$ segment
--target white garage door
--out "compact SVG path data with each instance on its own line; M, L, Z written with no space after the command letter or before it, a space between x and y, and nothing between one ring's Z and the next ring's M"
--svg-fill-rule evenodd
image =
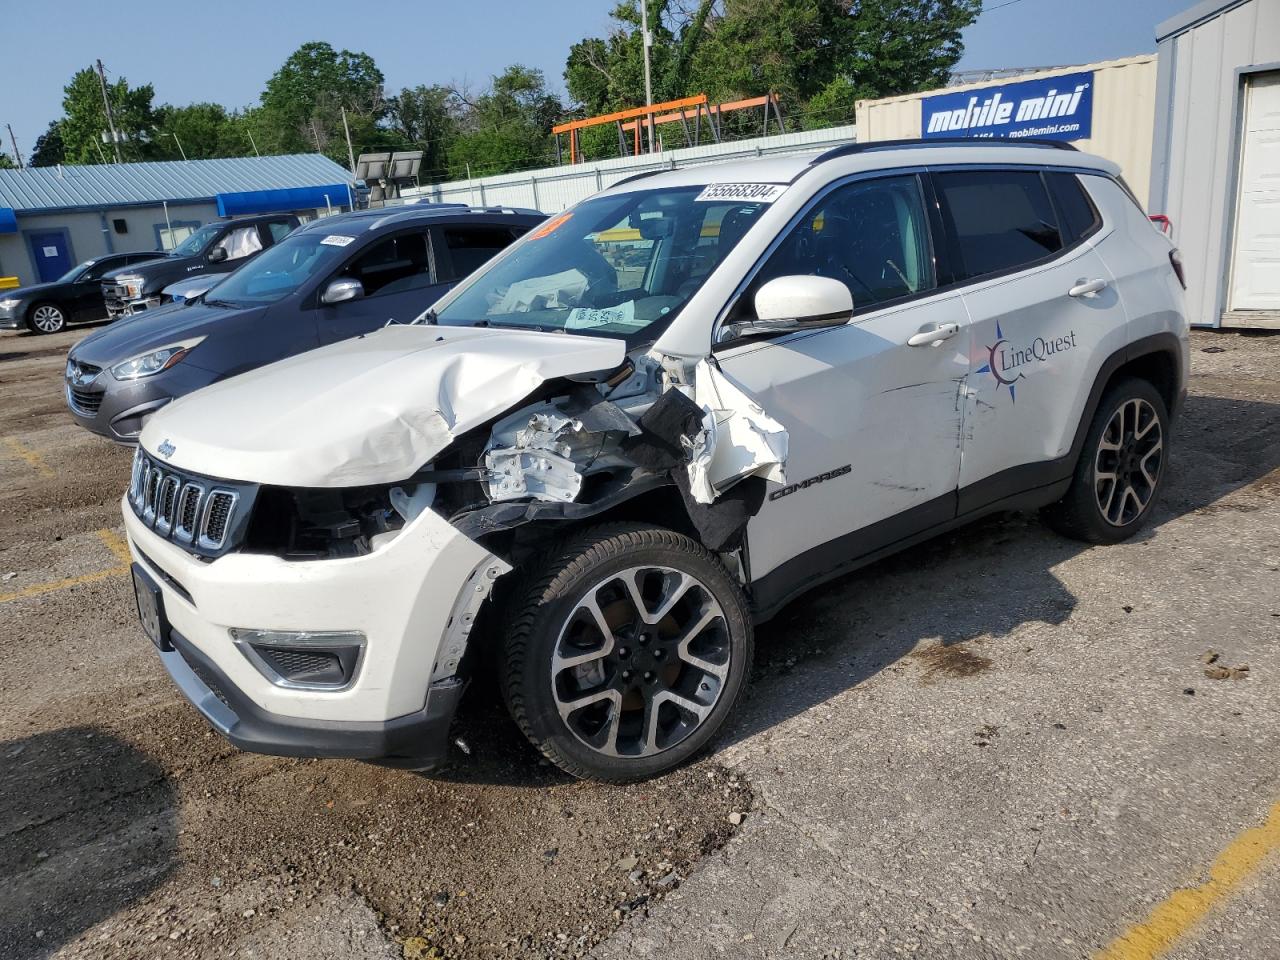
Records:
M1248 80L1240 184L1233 251L1230 305L1233 311L1262 311L1280 313L1280 72L1255 75Z

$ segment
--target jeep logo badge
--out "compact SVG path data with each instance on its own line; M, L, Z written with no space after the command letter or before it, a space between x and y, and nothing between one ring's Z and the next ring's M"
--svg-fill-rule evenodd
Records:
M166 458L167 459L171 458L176 449L167 437L157 448L157 453Z

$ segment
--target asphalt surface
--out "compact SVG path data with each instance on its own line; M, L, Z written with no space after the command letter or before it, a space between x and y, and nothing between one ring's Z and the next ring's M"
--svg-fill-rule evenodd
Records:
M480 688L459 730L473 752L432 777L354 763L285 760L240 754L212 734L172 688L138 629L119 549L118 495L127 477L128 454L73 427L62 407L59 373L75 332L54 337L0 335L0 904L0 957L546 957L947 957L1268 958L1280 956L1276 819L1280 641L1280 337L1196 333L1190 401L1176 431L1168 483L1154 526L1128 545L1087 548L1052 535L1033 515L992 518L815 591L759 632L759 663L746 707L712 757L654 783L624 789L568 782L539 762ZM1209 672L1249 666L1243 677L1211 678Z
M458 731L471 750L431 777L354 762L292 760L241 754L214 734L177 692L139 630L123 550L119 498L127 481L131 454L74 426L63 407L61 377L67 350L84 330L50 337L0 335L0 960L43 957L123 958L240 956L260 958L572 957L582 955L633 912L642 912L678 886L700 856L721 846L735 830L728 816L751 809L747 784L724 773L712 758L650 783L622 789L572 781L539 759L504 714L494 690L476 687Z

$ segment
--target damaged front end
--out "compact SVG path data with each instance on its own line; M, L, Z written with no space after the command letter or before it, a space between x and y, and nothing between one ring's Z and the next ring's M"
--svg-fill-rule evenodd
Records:
M400 483L335 489L294 489L263 487L245 548L302 560L365 555L389 543L424 510L433 510L458 530L508 562L516 562L570 524L617 515L687 529L712 551L730 555L742 545L746 523L763 504L765 480L783 483L788 434L707 359L684 371L642 356L607 373L548 381L522 406L459 435L425 465ZM659 491L666 495L654 502L680 507L681 516L647 516L633 508L637 499Z

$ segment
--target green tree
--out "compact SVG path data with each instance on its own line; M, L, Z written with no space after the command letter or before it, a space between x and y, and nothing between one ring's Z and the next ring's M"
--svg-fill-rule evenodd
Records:
M187 159L242 156L249 152L249 140L235 141L235 147L231 150L226 128L231 121L224 107L213 103L197 103L181 107L165 105L156 110L158 123L154 136L156 156L168 159L180 159L184 154Z
M353 143L377 142L382 136L376 128L386 109L383 87L384 77L369 54L344 50L336 51L327 43L310 41L293 53L268 81L261 97L260 117L263 141L258 144L262 151L283 153L319 151L346 165L347 152L341 113L345 109Z
M91 66L76 72L64 89L63 109L65 115L58 123L66 161L72 163L114 162L115 154L110 142L102 140L108 127L98 75ZM155 154L152 142L152 134L156 125L156 115L153 107L154 89L150 84L133 87L122 77L107 84L107 94L111 102L116 129L121 138L121 155L125 161L147 159Z
M448 151L448 166L452 177L466 176L468 165L473 176L497 174L554 162L554 150L549 129L564 116L564 107L557 97L547 91L542 71L516 64L494 78L488 92L471 100L459 94L466 111L460 121L461 130Z
M448 149L457 132L464 104L451 88L436 85L432 86L420 85L412 88L406 88L388 100L386 118L388 135L394 142L393 149L422 149L424 154L421 166L423 178L446 171Z
M60 121L51 121L45 132L38 137L35 143L30 160L30 165L34 167L49 166L64 162L65 152L62 138Z
M0 150L0 169L13 169L17 166L13 159L6 153Z
M655 102L704 93L714 102L777 93L786 111L798 115L805 126L816 127L850 122L856 99L905 93L942 85L963 52L961 33L980 13L982 0L647 0L653 44L651 58ZM644 103L643 67L638 0L625 0L612 10L614 27L606 37L587 37L572 47L564 70L567 88L581 116L597 114ZM724 118L730 129L748 136L759 129L758 118L732 117ZM584 152L606 147L609 137L583 135Z

